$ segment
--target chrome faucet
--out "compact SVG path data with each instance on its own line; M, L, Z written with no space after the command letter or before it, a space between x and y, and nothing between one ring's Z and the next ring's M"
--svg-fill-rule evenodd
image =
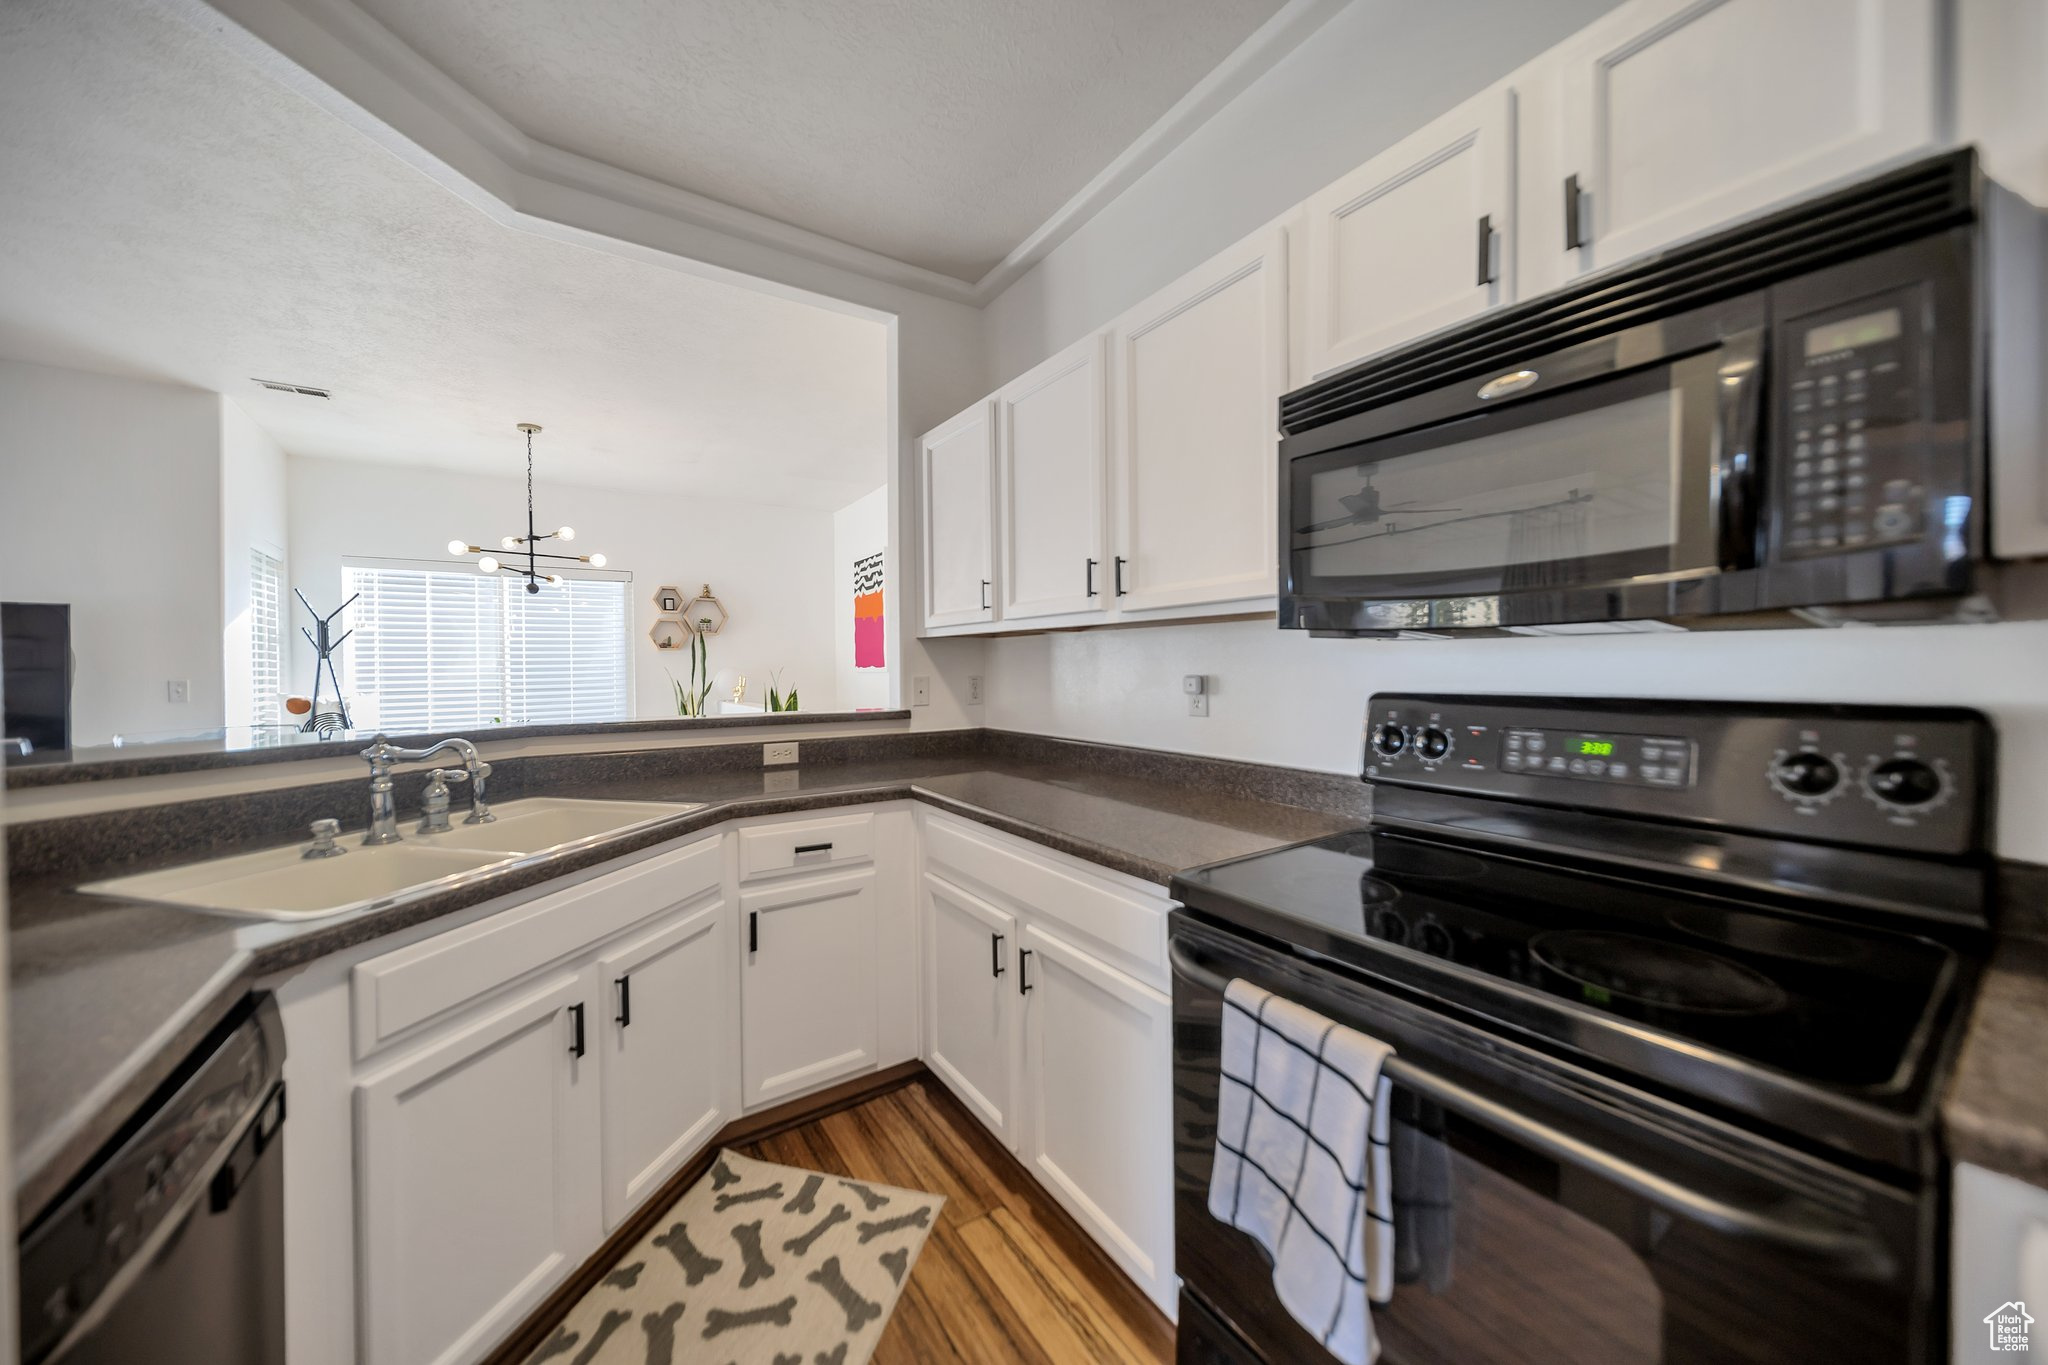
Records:
M471 811L464 824L483 824L494 820L486 800L485 781L492 767L481 759L472 741L454 736L420 749L405 749L393 745L380 734L361 755L371 765L371 825L362 842L366 845L381 845L400 841L393 791L392 770L398 763L421 761L448 749L459 755L471 790ZM444 786L442 800L447 801Z

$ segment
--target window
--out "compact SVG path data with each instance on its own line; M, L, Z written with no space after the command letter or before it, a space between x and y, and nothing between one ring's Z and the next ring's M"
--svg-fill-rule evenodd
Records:
M365 561L344 563L344 597L361 594L346 614L346 627L355 632L341 651L348 691L375 704L376 726L390 732L419 732L496 723L533 724L615 721L630 718L627 587L624 577L582 575L529 595L523 577Z
M250 642L251 724L258 726L274 726L282 723L281 698L283 667L283 638L282 634L284 567L280 559L261 548L252 548L250 578Z

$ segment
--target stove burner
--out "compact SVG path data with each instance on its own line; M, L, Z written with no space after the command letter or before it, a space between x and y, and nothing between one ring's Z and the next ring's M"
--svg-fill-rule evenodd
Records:
M1488 866L1482 859L1465 853L1382 839L1375 846L1373 852L1373 868L1376 872L1420 880L1466 880L1484 876Z
M1588 998L1599 1004L1616 997L1660 1009L1697 1014L1756 1015L1782 1008L1788 1001L1784 991L1768 978L1735 961L1697 949L1623 933L1566 930L1541 933L1529 940L1529 952L1541 966L1580 985Z
M1831 928L1753 914L1735 914L1712 908L1690 908L1667 913L1665 921L1680 931L1730 947L1781 959L1838 967L1868 955L1867 947L1856 938Z

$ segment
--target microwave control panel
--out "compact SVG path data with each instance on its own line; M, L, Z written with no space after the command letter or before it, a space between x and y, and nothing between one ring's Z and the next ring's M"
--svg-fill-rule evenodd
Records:
M1779 556L1799 558L1919 540L1925 528L1924 372L1913 289L1907 289L1794 320L1780 328L1782 385L1778 422L1777 506L1784 511L1776 531Z
M1981 715L1960 709L1789 706L1490 697L1427 697L1375 696L1366 719L1362 773L1366 781L1758 830L1798 838L1881 845L1903 851L1956 854L1972 851L1980 834L1990 765L1990 727Z

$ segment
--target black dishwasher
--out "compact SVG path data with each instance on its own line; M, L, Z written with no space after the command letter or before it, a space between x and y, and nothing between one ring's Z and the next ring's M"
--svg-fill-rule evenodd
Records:
M58 1202L26 1230L20 1248L21 1361L26 1365L126 1365L145 1360L206 1362L210 1365L280 1365L284 1358L283 1287L283 1037L276 1004L267 994L247 1001L167 1082Z

